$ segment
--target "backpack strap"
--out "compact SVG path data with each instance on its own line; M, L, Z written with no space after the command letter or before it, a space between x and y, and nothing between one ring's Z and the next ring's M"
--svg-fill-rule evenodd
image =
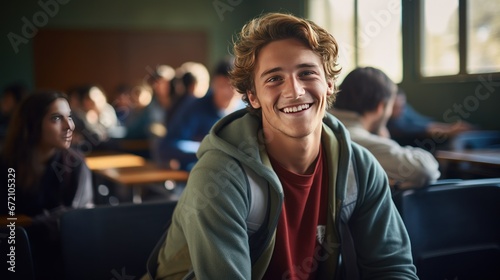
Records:
M344 200L340 215L340 218L338 231L340 235L341 242L340 251L339 263L337 266L337 275L336 279L342 279L355 280L360 279L360 277L357 266L357 258L351 233L348 224L356 205L358 194L358 186L356 168L354 159L350 159L348 169L346 196Z
M356 206L358 194L358 188L357 177L354 160L350 159L348 166L348 171L346 183L347 184L346 195L344 199L343 206L340 215L341 220L346 223L348 222Z
M247 166L242 166L247 178L247 190L250 201L250 209L246 220L248 240L249 245L252 270L262 265L258 262L257 262L265 250L265 240L270 230L265 226L269 220L270 203L269 199L270 195L270 190L268 182L261 176L260 176ZM262 269L256 269L259 271Z
M247 166L243 165L244 172L246 173L248 184L250 200L250 208L249 213L246 220L248 237L250 237L258 231L264 222L266 218L269 201L269 186L267 181L262 177L257 174L251 169Z

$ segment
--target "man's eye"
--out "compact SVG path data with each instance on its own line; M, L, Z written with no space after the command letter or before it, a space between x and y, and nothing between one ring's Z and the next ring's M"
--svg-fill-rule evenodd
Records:
M281 80L280 77L276 76L275 76L273 77L272 77L268 79L267 78L267 82L273 82Z
M303 71L301 74L301 76L306 76L315 74L315 72L313 71Z

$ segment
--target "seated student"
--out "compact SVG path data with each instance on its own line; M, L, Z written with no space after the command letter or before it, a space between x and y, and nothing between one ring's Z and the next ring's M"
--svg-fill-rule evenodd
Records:
M231 80L247 104L249 110L240 110L225 117L216 123L202 142L198 152L199 160L191 172L189 180L172 216L171 227L149 266L155 279L406 279L418 279L413 265L409 239L404 225L392 201L386 175L372 155L365 149L350 141L349 134L336 118L324 112L332 103L336 93L335 81L340 71L337 61L339 48L333 36L313 22L286 14L273 13L261 15L244 26L234 46L235 66L231 73ZM246 172L255 174L267 203L252 192ZM249 238L250 216L255 218L257 231Z
M222 60L216 67L212 79L211 88L205 96L191 102L189 107L185 107L182 111L177 111L176 115L172 117L175 121L168 122L167 134L165 138L161 140L160 149L161 162L170 168L177 169L190 170L197 160L195 154L200 142L208 133L211 127L222 117L238 108L238 95L236 91L232 86L229 79L229 72L232 67L232 62L229 60Z
M124 125L128 116L130 115L131 108L133 107L131 96L132 86L125 84L120 84L115 90L114 98L111 103L111 104L115 111L119 125Z
M126 131L123 139L141 139L146 140L150 138L150 126L152 122L152 118L150 109L149 105L151 104L152 98L152 90L150 86L143 84L145 85L139 85L132 88L129 95L130 97L130 105L128 113L124 120L123 124Z
M172 100L172 106L167 113L167 125L166 123L167 131L170 126L169 124L179 122L179 115L183 115L176 112L182 112L186 110L191 107L193 102L199 98L194 93L197 83L197 78L190 72L185 72L177 82L179 84L178 88L179 92L175 96L176 98Z
M158 65L155 70L151 72L147 80L148 85L152 88L153 97L147 109L150 115L151 123L149 128L150 136L150 155L153 161L159 162L160 158L158 152L161 139L165 137L166 131L167 115L172 106L172 99L175 94L175 69L168 65Z
M432 118L423 115L416 111L411 105L407 103L406 95L403 89L399 87L396 99L394 103L392 114L387 123L387 128L391 138L401 145L405 145L418 146L418 140L427 139L432 139L433 136L440 141L439 145L444 146L457 135L463 132L473 130L474 126L464 121L460 121L453 123L438 122Z
M386 123L391 115L396 96L397 87L384 72L378 69L369 67L355 69L345 77L340 86L340 91L337 97L332 112L349 130L352 140L368 149L382 165L392 183L401 187L421 187L433 182L440 177L439 166L437 161L432 154L422 149L408 146L402 147L395 141L390 139L390 135L386 131Z
M4 147L1 152L0 171L5 179L0 182L1 193L0 197L2 201L7 201L7 177L8 170L15 175L14 179L8 181L15 184L15 214L22 214L32 218L32 225L27 229L32 246L36 270L41 279L60 279L58 273L62 271L60 263L58 229L58 220L62 213L72 208L93 207L93 197L91 173L81 156L70 148L74 126L71 115L71 111L65 94L53 91L46 91L30 94L24 99L14 114L9 125L9 131ZM7 211L7 207L2 207L2 214Z
M79 86L72 89L70 95L70 99L72 107L73 117L76 124L76 130L78 138L74 139L81 142L73 143L75 145L91 145L85 148L89 150L96 149L108 149L113 148L113 143L109 142L112 130L118 128L118 120L116 112L112 105L107 102L107 98L102 89L97 86L92 84Z
M151 114L153 122L159 124L164 125L166 122L166 116L172 105L173 86L172 82L175 76L175 70L171 66L167 65L159 65L150 75L147 80L148 84L152 88L153 98L150 105Z

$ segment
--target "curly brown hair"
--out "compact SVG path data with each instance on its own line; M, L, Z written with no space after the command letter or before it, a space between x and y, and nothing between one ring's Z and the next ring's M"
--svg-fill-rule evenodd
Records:
M233 42L234 48L234 67L230 74L233 85L239 93L243 94L243 100L247 105L248 110L254 114L261 115L260 108L256 109L251 106L248 99L249 92L255 95L254 73L257 57L260 51L263 47L271 42L284 39L294 38L299 40L321 57L327 80L331 80L334 84L341 70L337 62L339 50L338 44L333 36L327 31L310 20L300 18L290 14L276 13L268 13L254 19L245 24L241 31ZM327 109L331 107L335 99L337 88L335 85L334 92L328 99Z

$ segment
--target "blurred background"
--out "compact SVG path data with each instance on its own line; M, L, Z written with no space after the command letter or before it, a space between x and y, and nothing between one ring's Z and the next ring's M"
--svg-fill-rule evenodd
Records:
M381 68L405 89L410 103L421 112L442 121L453 117L466 118L468 122L478 124L485 129L499 129L497 106L500 102L499 88L500 56L499 21L497 16L500 6L497 0L458 1L452 0L435 2L430 1L304 0L274 1L213 0L160 1L156 0L133 1L129 0L89 1L77 0L48 0L34 1L23 0L2 3L0 31L3 35L0 44L0 86L19 80L31 88L46 87L64 89L78 82L92 82L102 86L107 95L113 95L115 87L124 82L135 83L143 79L158 65L167 64L175 68L187 61L196 61L211 69L217 61L229 53L233 37L246 21L262 13L274 11L288 12L312 19L329 29L342 44L341 61L345 75L356 65L369 65ZM482 99L474 98L476 90L483 84ZM464 113L459 113L456 106L464 107Z

